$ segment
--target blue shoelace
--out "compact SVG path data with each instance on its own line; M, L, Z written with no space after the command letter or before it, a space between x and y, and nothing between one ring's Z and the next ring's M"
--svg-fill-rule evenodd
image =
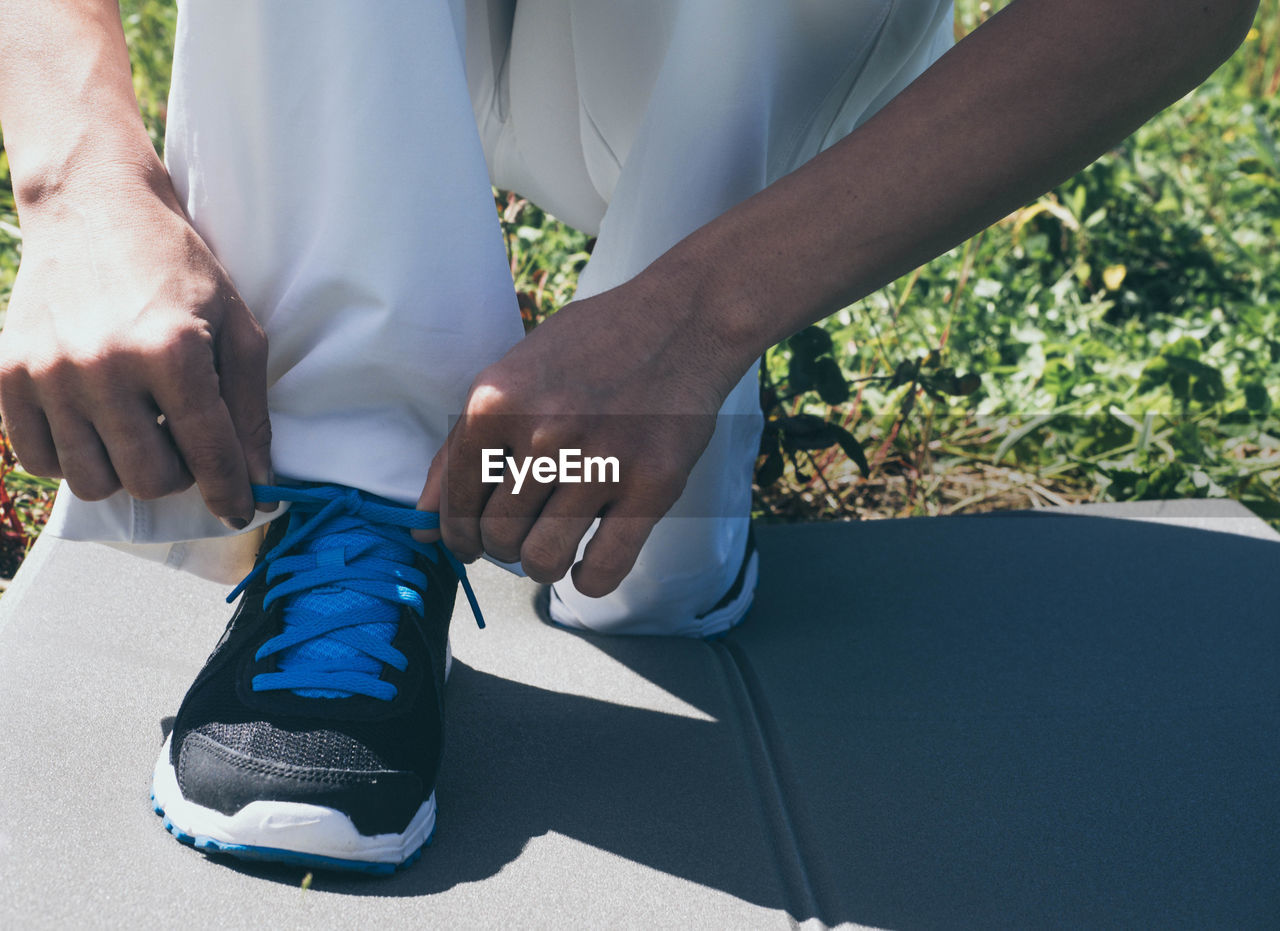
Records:
M291 501L286 534L226 598L233 603L251 582L264 572L269 586L264 599L264 610L283 598L283 631L263 644L256 654L257 661L278 653L277 672L256 675L251 684L254 691L289 690L303 697L340 698L358 694L389 701L396 696L396 686L379 678L384 664L404 671L408 659L392 645L401 611L406 606L421 618L426 609L419 591L428 588L428 577L413 565L416 553L436 562L444 558L458 577L480 628L485 625L462 563L441 543L422 544L411 537L410 530L438 528L439 514L400 506L347 487L327 485L310 487L252 486L256 501Z

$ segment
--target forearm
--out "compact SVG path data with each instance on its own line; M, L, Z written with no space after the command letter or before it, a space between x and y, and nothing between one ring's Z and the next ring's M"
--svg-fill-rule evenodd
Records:
M25 220L61 200L67 192L95 190L112 194L122 185L149 188L167 195L168 181L143 124L133 91L129 61L116 0L0 0L0 115L20 217Z
M647 276L665 295L686 294L687 300L661 302L684 325L704 334L734 370L743 370L770 345L933 258L1076 172L1205 78L1239 44L1252 18L1255 3L1166 0L1120 3L1113 0L1018 0L954 48L870 121L820 156L689 237L651 267Z

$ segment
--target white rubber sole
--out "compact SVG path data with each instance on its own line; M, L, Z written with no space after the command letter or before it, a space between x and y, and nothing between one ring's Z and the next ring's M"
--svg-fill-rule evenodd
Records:
M198 847L254 859L301 863L335 868L389 870L405 864L429 842L435 827L436 803L434 792L420 808L402 834L361 835L347 814L332 808L304 803L261 800L252 802L230 816L184 799L169 757L170 739L166 739L154 769L152 795L156 811L164 815L167 829L183 841Z

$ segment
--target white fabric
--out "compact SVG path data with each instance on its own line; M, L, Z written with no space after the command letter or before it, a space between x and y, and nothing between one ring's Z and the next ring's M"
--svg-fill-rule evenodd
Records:
M521 191L552 213L599 236L578 293L593 295L628 280L683 237L841 138L910 82L951 44L951 10L947 0L456 0L450 7L430 0L278 0L229 4L218 0L185 0L180 9L165 158L193 222L223 262L270 337L270 401L277 475L349 484L411 504L476 371L501 356L522 334L487 182ZM552 608L561 623L636 633L713 633L739 620L751 597L703 618L728 590L742 565L760 420L754 370L732 392L718 430L671 515L660 523L622 589L605 599L587 598L559 582ZM79 501L63 488L48 530L58 536L151 544L227 535L194 492L157 502L136 502L123 493L96 504ZM169 564L209 572L206 545L164 551Z

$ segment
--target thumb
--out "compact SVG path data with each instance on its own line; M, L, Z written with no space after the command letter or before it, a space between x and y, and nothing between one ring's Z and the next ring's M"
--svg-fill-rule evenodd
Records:
M442 503L446 455L446 447L442 446L435 456L429 468L424 487L417 504L417 510L439 513ZM439 529L413 531L414 538L423 543L436 542L442 538Z

